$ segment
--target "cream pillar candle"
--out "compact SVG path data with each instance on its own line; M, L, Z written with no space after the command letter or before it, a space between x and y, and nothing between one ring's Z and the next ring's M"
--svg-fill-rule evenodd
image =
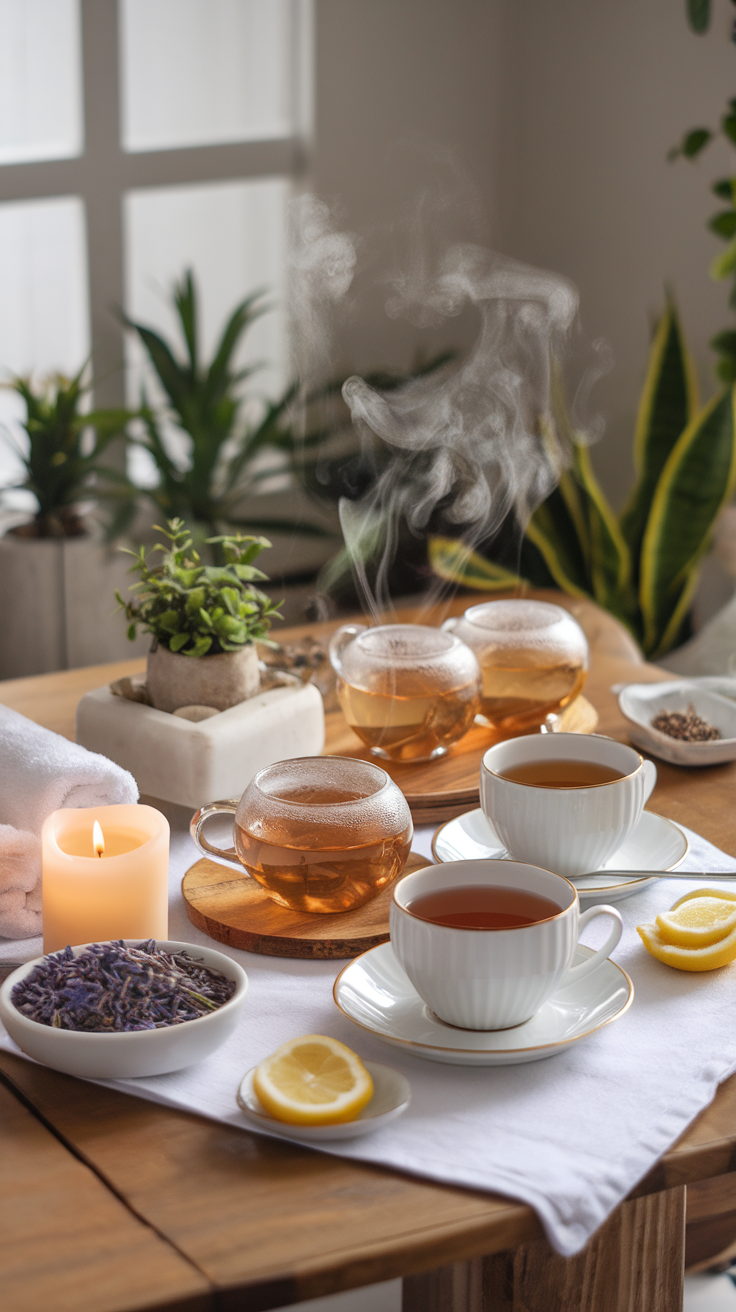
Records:
M168 876L169 826L165 817L151 806L131 804L57 810L46 819L42 832L43 888L43 944L45 954L66 946L122 938L135 939L168 938ZM94 824L99 823L105 845L101 856L95 851Z

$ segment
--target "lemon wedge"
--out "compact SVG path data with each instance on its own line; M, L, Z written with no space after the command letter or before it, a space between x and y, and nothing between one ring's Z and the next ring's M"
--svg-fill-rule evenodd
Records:
M724 939L736 928L736 901L726 900L716 896L701 896L683 900L669 911L657 915L656 923L663 941L674 945L687 948L707 947Z
M679 946L664 939L658 924L643 924L636 928L648 952L657 959L668 965L685 971L700 972L715 969L728 964L736 959L736 928L717 941L704 946L696 947Z
M354 1120L373 1095L373 1084L371 1077L356 1054L337 1040L322 1035L307 1035L285 1043L257 1067L253 1080L254 1091L267 1112L280 1121L296 1125L328 1125Z

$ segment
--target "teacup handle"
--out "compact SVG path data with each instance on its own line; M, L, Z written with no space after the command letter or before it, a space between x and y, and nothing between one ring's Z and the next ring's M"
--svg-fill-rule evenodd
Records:
M440 627L445 631L453 632L458 622L458 617L450 617L444 621Z
M565 975L560 983L560 987L565 987L569 984L575 983L591 973L608 958L619 942L623 931L623 922L620 914L613 906L602 904L589 908L579 916L579 934L589 921L598 915L605 914L612 918L615 922L606 941L593 956L576 966L570 968Z
M195 813L190 823L190 830L191 836L200 851L206 856L215 856L220 860L236 867L240 873L247 876L248 872L239 860L235 848L222 849L212 844L207 840L202 831L204 825L209 818L216 814L228 813L234 816L238 805L238 799L232 799L221 801L217 801L203 807Z
M645 787L644 805L649 799L657 780L657 769L653 762L644 759L643 765L644 789Z

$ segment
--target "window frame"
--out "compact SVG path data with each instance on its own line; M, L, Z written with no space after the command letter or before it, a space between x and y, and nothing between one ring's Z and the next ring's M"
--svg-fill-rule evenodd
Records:
M123 203L127 191L278 176L295 180L305 171L311 98L311 0L290 0L290 58L293 95L292 135L267 139L130 152L121 146L120 28L118 0L80 0L83 153L75 157L0 164L0 203L72 196L81 198L85 210L91 355L96 406L125 406L124 330L119 313L125 302Z

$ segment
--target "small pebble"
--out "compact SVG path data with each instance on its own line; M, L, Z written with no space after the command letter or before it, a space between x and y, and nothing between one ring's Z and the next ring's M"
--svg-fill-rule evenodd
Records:
M703 742L712 741L722 738L719 729L711 725L696 714L694 707L690 704L687 713L661 711L651 720L651 727L667 735L672 738L686 742Z
M193 722L200 722L212 717L220 713L217 708L201 704L193 704L177 708L173 713L174 716L180 718Z

